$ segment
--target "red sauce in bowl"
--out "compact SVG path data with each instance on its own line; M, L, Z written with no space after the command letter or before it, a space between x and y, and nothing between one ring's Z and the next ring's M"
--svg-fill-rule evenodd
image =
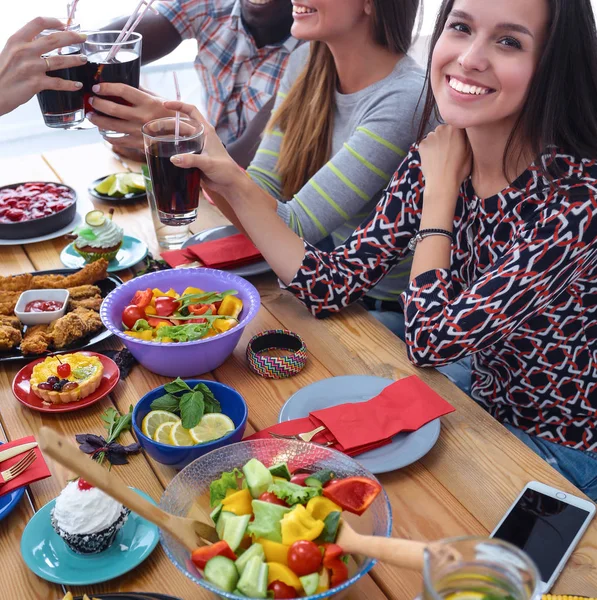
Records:
M0 189L0 223L13 223L33 220L49 216L63 210L75 202L74 194L70 189L60 184L31 182L23 184L15 188L8 188Z
M25 307L24 312L45 312L58 311L63 307L64 303L62 302L51 300L35 300L28 303Z

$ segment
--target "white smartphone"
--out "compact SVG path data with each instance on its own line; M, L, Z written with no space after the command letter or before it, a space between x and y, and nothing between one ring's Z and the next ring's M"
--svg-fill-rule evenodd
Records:
M593 503L536 481L531 481L525 487L490 536L512 543L529 555L538 567L541 579L541 593L545 594L550 590L587 528L595 513L596 507Z

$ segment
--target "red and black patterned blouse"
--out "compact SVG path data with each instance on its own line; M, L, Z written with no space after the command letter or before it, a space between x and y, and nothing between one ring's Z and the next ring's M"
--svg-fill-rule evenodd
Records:
M406 337L409 359L418 366L442 366L472 354L473 370L472 396L495 417L542 438L582 450L597 451L597 163L558 153L555 157L564 174L550 185L533 165L501 193L484 199L476 196L470 177L462 183L456 209L451 270L437 269L417 276L402 296L406 320ZM287 288L298 296L318 318L339 310L361 297L393 266L408 254L407 244L419 227L425 186L418 151L415 145L392 179L371 217L331 254L320 251L305 241L306 256L295 278Z

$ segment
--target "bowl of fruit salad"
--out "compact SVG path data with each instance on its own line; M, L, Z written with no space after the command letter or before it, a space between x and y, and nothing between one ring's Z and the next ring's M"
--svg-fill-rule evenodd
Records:
M154 272L134 279L116 288L104 299L99 313L106 328L120 338L133 355L145 368L160 375L185 378L215 370L228 358L236 346L246 325L256 316L260 305L259 293L253 285L241 277L219 270L203 268L190 268Z
M391 507L387 496L375 476L350 457L329 448L293 440L261 439L232 444L206 454L185 467L168 485L160 501L160 508L177 516L197 515L199 510L210 515L220 541L211 545L199 547L191 554L168 534L161 532L161 542L168 556L184 574L199 585L221 597L240 600L244 598L305 598L320 600L344 592L368 572L376 563L372 559L348 555L335 543L342 518L361 534L390 536L392 526Z
M134 408L132 418L133 427L138 441L143 449L156 461L180 470L199 457L215 449L241 440L245 431L248 414L248 408L242 396L232 388L215 380L176 379L151 391L141 398Z

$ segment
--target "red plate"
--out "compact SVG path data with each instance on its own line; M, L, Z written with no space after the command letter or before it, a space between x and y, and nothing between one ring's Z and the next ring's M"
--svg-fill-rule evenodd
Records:
M12 383L12 391L18 401L32 409L40 412L53 413L69 412L83 408L97 402L107 395L116 385L120 378L120 370L114 361L104 355L88 351L80 351L82 355L98 357L104 368L103 376L99 386L93 393L78 401L64 404L52 405L44 404L43 400L30 391L30 378L34 367L45 360L45 358L38 359L29 363L18 372Z

